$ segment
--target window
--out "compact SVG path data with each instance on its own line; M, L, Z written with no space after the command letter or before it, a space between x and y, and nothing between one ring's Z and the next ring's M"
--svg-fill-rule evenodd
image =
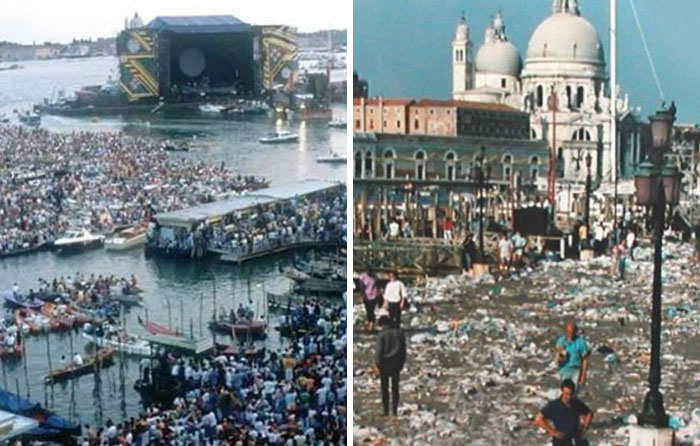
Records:
M507 82L506 84L506 80L507 79L503 78L501 80L501 86L502 88L506 88Z
M374 122L371 118L369 124L369 129L372 130L374 129Z
M435 110L434 109L430 109L430 113L431 115L434 114Z
M419 129L419 121L417 118L414 122L414 129Z
M354 161L354 174L356 178L361 178L362 174L362 157L360 152L356 152L358 153L355 153Z
M401 128L401 121L399 120L397 120L396 123L397 128Z
M445 156L445 175L447 180L452 181L456 180L456 154L450 150Z
M385 178L389 179L394 178L394 165L395 153L392 149L388 149L384 151L383 156L384 174Z
M567 86L566 88L567 102L567 107L570 108L572 107L572 91L571 86Z
M418 180L422 180L426 179L426 156L425 152L421 150L415 154L415 175Z
M542 107L543 105L543 88L540 84L539 86L537 86L536 98L536 102L538 107Z
M530 159L530 178L532 182L535 182L537 178L539 169L539 158L536 156L532 156Z
M355 121L355 127L356 129L360 129L361 125L361 121L359 119Z
M512 166L513 160L512 155L508 154L507 154L502 157L503 170L503 179L509 179L512 172Z
M371 177L373 174L373 156L372 151L368 150L365 155L364 166L364 171L365 177Z
M387 122L385 119L383 122L383 127L386 128L387 126Z
M576 108L577 107L578 108L582 106L584 102L584 87L581 86L577 88Z

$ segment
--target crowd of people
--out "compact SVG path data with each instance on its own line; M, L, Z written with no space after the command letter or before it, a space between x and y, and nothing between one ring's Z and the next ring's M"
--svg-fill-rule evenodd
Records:
M201 257L207 249L245 255L285 245L303 242L324 242L339 241L346 235L347 221L346 194L344 190L313 198L309 197L294 199L283 205L281 212L276 212L272 209L260 209L253 218L244 218L233 215L224 216L221 221L211 224L206 221L201 222L194 230L177 234L167 234L157 228L155 223L151 223L148 231L150 243L162 248L172 248L185 252L192 252L193 257Z
M231 356L211 355L204 359L189 359L161 353L153 365L146 358L141 365L143 381L167 386L173 393L168 405L153 404L138 416L119 424L109 421L99 430L85 425L83 445L89 446L132 445L145 446L149 445L292 446L326 446L346 444L346 316L344 307L331 308L311 304L301 307L305 318L316 320L314 333L299 334L288 347L279 351L260 350Z
M54 239L71 226L87 227L94 231L108 232L116 226L133 224L147 220L155 213L183 208L211 201L221 194L262 186L265 180L254 177L237 175L223 165L213 165L170 156L163 150L162 141L148 137L131 136L122 133L88 132L57 133L41 129L29 129L17 126L1 126L0 131L0 255L19 250L35 247Z

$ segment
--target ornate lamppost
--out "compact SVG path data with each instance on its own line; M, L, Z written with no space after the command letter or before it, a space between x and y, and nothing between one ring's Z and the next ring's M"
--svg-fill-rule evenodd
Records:
M635 175L635 194L638 205L653 206L654 246L654 262L652 296L651 347L651 357L648 381L649 389L645 397L642 411L639 415L639 427L631 432L632 438L639 445L654 444L660 446L671 444L672 434L668 428L668 418L663 407L663 397L659 390L661 379L660 350L661 340L661 305L662 285L661 281L662 259L662 240L665 223L665 215L666 205L674 206L679 202L680 182L681 175L674 165L664 165L664 152L669 149L675 114L674 106L670 110L663 107L650 118L653 144L652 162L645 162L640 164Z
M485 193L485 184L490 180L491 170L491 166L487 164L485 167L486 159L485 154L486 150L485 146L482 145L480 149L480 153L477 157L478 164L476 170L477 179L479 191L479 206L480 210L479 219L479 232L480 254L480 258L481 262L485 262L484 241L484 215Z

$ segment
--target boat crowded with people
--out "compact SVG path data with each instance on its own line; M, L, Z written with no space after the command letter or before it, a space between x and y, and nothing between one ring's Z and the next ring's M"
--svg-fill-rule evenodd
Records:
M85 358L80 358L76 364L76 357L72 358L72 363L63 367L50 371L44 378L44 382L48 385L70 380L88 374L95 372L98 368L107 367L113 363L112 359L115 351L111 348L100 348L93 354Z

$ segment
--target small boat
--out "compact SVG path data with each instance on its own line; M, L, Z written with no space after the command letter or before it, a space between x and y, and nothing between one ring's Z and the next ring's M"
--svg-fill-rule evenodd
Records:
M41 115L30 111L26 111L28 112L19 113L18 116L19 121L24 124L32 127L39 126L41 122Z
M82 337L100 347L109 347L113 349L117 352L122 352L128 355L146 357L151 357L151 348L148 342L136 336L132 336L122 332L117 332L100 337L94 333L83 331Z
M207 103L208 104L203 104L199 105L199 110L201 113L214 114L219 114L223 112L226 108L225 106L211 104Z
M341 164L347 163L347 156L339 154L335 152L331 152L326 156L321 156L317 158L317 163L329 163L334 164L343 163Z
M105 242L105 249L108 251L122 251L144 245L146 243L147 235L146 228L139 226L134 226L120 231L108 238Z
M79 436L81 433L81 426L64 419L45 409L38 403L30 401L18 395L0 389L0 410L20 415L31 418L39 422L39 427L23 435L29 438L38 438L57 439L62 437Z
M246 338L249 336L254 339L263 339L266 335L266 327L263 321L255 321L251 322L244 320L239 320L234 322L229 319L220 319L215 321L210 321L209 325L210 329L219 333L230 335L235 334L236 337Z
M85 229L70 229L61 237L54 241L53 246L57 249L65 252L74 251L81 251L87 249L96 248L103 245L105 237L102 235L96 235Z
M48 319L44 316L30 309L25 308L15 309L14 315L16 324L23 333L36 334L40 333L48 329L50 325Z
M288 131L279 131L277 132L271 133L267 136L259 139L259 142L264 144L285 143L295 142L299 140L299 135Z
M43 304L41 300L34 298L29 298L21 294L16 294L12 291L3 291L0 295L5 302L7 306L14 309L19 308L23 308L32 309L36 310L41 308Z
M334 119L328 123L328 127L330 128L345 129L347 128L347 121L343 119Z
M33 253L41 250L48 247L50 244L50 242L45 241L36 245L23 248L16 249L9 251L0 251L0 258L4 258L18 256Z
M54 370L45 376L44 379L45 384L53 384L59 382L65 381L82 376L86 374L93 373L99 365L100 368L111 365L114 352L114 350L110 348L99 348L96 353L85 358L83 364L79 366L74 365L70 365Z
M15 344L12 346L8 346L3 343L0 347L0 358L4 359L17 358L21 358L23 354L24 350L24 343L23 336L17 336Z
M190 148L186 145L176 146L174 144L168 143L163 146L163 150L167 151L176 152L188 152Z
M75 317L69 313L67 306L63 305L59 307L59 306L53 303L47 303L41 307L41 312L49 321L50 327L52 331L67 331L73 328L76 323Z
M141 326L148 332L155 335L181 336L183 335L178 331L170 329L154 322L143 322L140 317L137 316L138 321Z

